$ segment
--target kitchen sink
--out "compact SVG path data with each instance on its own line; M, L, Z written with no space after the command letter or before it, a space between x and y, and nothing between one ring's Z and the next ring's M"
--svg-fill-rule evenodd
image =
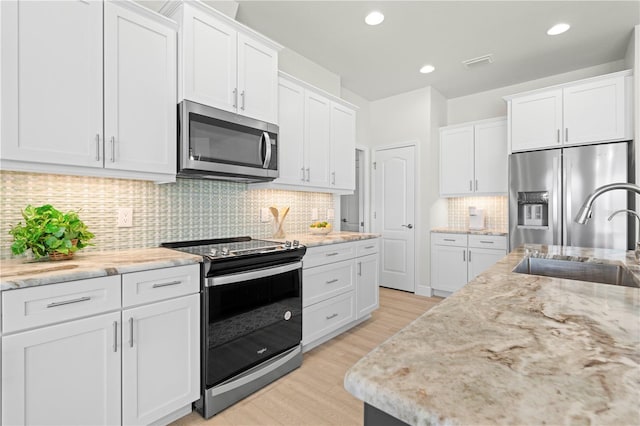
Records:
M513 270L513 272L532 275L538 275L550 277L616 285L640 288L640 282L629 269L621 265L595 263L531 257L525 257Z

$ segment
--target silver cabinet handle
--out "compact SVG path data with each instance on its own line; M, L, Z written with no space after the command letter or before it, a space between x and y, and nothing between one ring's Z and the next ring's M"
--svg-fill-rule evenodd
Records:
M334 252L330 253L328 253L324 256L330 257L331 256L335 256L339 254L338 252Z
M471 250L469 250L468 257L468 261L471 262Z
M336 173L334 172L330 173L332 174L332 180L331 184L334 185L335 185L335 177Z
M409 229L412 229L413 227L413 225L412 224L404 225L405 224L401 225L401 227L405 227Z
M469 191L472 191L473 189L473 184L471 179L469 182Z
M466 250L467 249L463 250L463 261L467 262L466 261Z
M306 181L309 182L310 180L310 168L306 168Z
M241 93L241 110L245 111L245 92L244 89Z
M339 281L339 279L334 279L326 281L326 284L331 284Z
M305 168L303 168L305 167L301 168L301 181L305 182Z
M493 241L489 241L481 240L480 243L489 244L494 244L494 242Z
M451 239L445 238L444 241L455 242L455 239Z
M114 333L113 351L116 352L117 352L117 345L118 341L117 334L117 328L118 322L116 321L113 322L114 332Z
M326 316L326 320L329 320L338 316L338 314L336 313L331 314L333 315Z
M85 296L86 297L82 297L75 299L57 302L54 302L47 304L46 308L52 308L65 305L82 302L91 300L91 297Z
M100 161L100 134L96 134L95 140L96 142L96 158L95 156L96 161Z
M130 332L129 341L129 345L132 349L133 345L133 340L134 324L134 320L131 316L131 318L129 318L129 324Z
M565 128L565 142L568 142L568 128Z
M557 143L560 143L560 129L557 129Z
M110 160L112 163L115 162L115 138L113 135L110 139L111 149L111 156Z
M237 97L238 99L237 92L237 88L234 88L233 91L234 100L233 103L233 107L234 109L237 108Z
M364 249L372 249L376 246L372 245L370 246L365 246Z
M362 262L358 262L358 276L362 276Z
M478 181L476 178L475 183L475 191L478 191Z
M163 283L157 283L152 285L152 288L157 288L175 285L181 284L183 282L179 280L175 281L174 281Z

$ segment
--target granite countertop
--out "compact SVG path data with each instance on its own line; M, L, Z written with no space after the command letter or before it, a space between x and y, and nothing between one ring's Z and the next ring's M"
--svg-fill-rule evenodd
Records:
M309 248L311 247L325 245L340 243L350 242L375 238L380 236L379 234L369 233L363 233L339 231L333 233L333 231L326 235L306 234L294 234L288 235L283 239L274 239L274 241L280 241L280 242L297 240L302 244Z
M365 356L346 373L344 384L348 391L365 402L407 423L415 425L464 424L640 424L640 288L635 288L513 273L513 269L525 255L603 263L626 264L639 278L640 268L633 257L633 252L538 245L527 245L516 250Z
M436 228L432 228L430 232L437 233L455 233L460 234L483 235L507 236L509 231L501 229L490 229L476 230L465 228L437 227Z
M92 252L76 253L73 259L64 261L26 261L22 258L17 258L0 261L0 291L9 290L105 276L198 263L203 259L199 256L164 248L145 248L103 252Z

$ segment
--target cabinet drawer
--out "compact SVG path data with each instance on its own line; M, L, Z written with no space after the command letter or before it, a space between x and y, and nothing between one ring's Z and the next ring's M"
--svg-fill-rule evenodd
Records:
M42 326L96 314L120 308L121 304L121 275L110 276L62 283L2 292L3 333L8 333L24 329Z
M374 238L376 239L371 239L367 240L357 243L356 254L357 257L364 256L375 253L379 252L379 238Z
M431 236L433 244L440 245L456 246L460 246L467 247L467 234L441 233L432 233Z
M505 250L507 249L507 238L504 236L478 235L468 235L468 246L471 248L491 248Z
M137 305L180 296L200 292L200 264L189 265L144 271L133 273L123 274L122 278L123 298L123 307Z
M303 268L313 267L333 263L344 260L354 258L356 254L356 243L340 243L338 244L333 244L324 246L312 247L308 249L303 259Z
M303 309L303 346L318 339L347 324L355 319L355 298L353 292L348 292Z
M354 281L355 271L353 259L303 270L303 306L305 307L327 299L337 295L354 289Z

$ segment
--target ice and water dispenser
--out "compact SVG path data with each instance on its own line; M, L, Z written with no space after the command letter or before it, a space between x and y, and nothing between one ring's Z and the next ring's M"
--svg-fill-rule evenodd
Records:
M518 226L533 227L549 227L549 191L538 191L536 192L518 192L517 202L518 208Z

